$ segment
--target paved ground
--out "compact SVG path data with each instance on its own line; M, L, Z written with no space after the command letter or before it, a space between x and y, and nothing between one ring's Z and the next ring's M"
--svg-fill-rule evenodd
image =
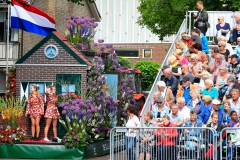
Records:
M86 160L109 160L110 159L110 155L106 155L106 156L99 157L88 159Z

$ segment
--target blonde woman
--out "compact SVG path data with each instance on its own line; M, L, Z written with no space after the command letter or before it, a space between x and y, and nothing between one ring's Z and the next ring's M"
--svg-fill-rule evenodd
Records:
M230 35L230 29L231 31L229 23L227 23L224 21L224 17L220 15L219 17L218 15L218 24L216 25L217 33L217 37L221 36L225 36L227 41L229 41Z
M176 49L181 49L183 52L183 54L189 54L189 50L186 44L182 41L176 41L175 44Z
M181 68L181 63L180 65L177 59L174 55L170 55L172 56L169 56L168 60L171 68L172 70L173 75L178 79L179 79L179 78L182 73Z
M182 65L188 65L189 61L188 63L187 57L186 59L183 55L183 53L181 49L176 49L174 52L174 56L177 58L178 62Z
M191 54L191 63L189 65L189 70L195 77L199 77L199 73L203 72L202 71L202 62L199 61L199 56L196 54Z
M38 86L37 84L33 84L30 89L31 93L27 101L27 106L25 116L30 115L31 121L31 126L32 136L31 140L37 141L40 140L39 137L40 131L40 127L39 122L40 124L40 119L44 114L44 100L43 96L39 93L38 92L39 87Z
M222 36L222 35L217 38L218 43L219 41L223 41L226 42L226 49L228 49L230 53L230 54L234 54L234 51L231 45L232 44L227 43L228 41L225 36Z
M226 44L228 44L224 41L219 41L218 44L220 54L224 55L226 61L229 62L230 58L229 57L230 53L228 49L226 49Z

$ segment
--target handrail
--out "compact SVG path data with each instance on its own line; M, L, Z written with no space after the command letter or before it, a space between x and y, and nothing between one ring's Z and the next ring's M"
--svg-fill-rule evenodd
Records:
M175 46L174 42L181 39L181 34L182 32L186 32L187 25L186 21L187 23L186 19L184 19L177 33L174 41L170 47L167 53L160 69L157 75L150 91L143 108L141 112L140 117L141 125L142 125L144 121L143 119L143 115L145 111L150 110L150 105L152 104L153 100L153 95L157 90L158 92L158 89L156 85L157 83L161 78L162 74L161 70L164 65L168 65L168 57L173 54L175 47Z

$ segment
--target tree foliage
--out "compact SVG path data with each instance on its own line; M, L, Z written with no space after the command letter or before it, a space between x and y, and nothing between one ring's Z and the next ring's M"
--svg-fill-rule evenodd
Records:
M196 0L143 0L139 0L140 2L138 9L141 15L138 19L137 23L142 26L146 26L149 29L155 34L158 35L160 40L161 40L167 35L175 34L178 30L184 18L187 11L196 10L197 10L196 5ZM238 11L240 8L240 1L238 0L206 0L202 2L204 2L204 6L206 10L211 11Z
M137 64L134 64L133 68L136 68L140 70L143 76L142 83L144 91L145 90L150 90L158 72L158 70L157 69L161 67L161 63L160 65L159 63L147 60L143 61L139 61L135 63Z

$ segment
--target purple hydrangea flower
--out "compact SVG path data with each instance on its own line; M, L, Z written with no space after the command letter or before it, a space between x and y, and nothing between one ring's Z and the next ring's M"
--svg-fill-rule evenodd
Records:
M75 135L75 132L73 130L72 135Z
M64 107L65 105L66 104L62 103L58 106L60 107Z
M76 140L77 140L77 136L74 136L73 139Z
M93 81L92 84L94 87L96 85L96 81Z
M97 53L98 56L102 54L101 50L100 52L99 50Z
M103 43L105 41L103 39L99 39L98 42L99 43Z
M95 42L94 45L96 48L98 45L98 43Z
M68 110L68 106L64 106L64 110Z
M70 110L72 110L72 111L76 109L75 106L71 106Z
M66 115L67 113L66 109L65 111L64 109L62 112L63 115Z
M102 78L100 77L98 77L97 80L100 84L102 82Z
M83 115L86 115L86 111L84 109L82 112Z

